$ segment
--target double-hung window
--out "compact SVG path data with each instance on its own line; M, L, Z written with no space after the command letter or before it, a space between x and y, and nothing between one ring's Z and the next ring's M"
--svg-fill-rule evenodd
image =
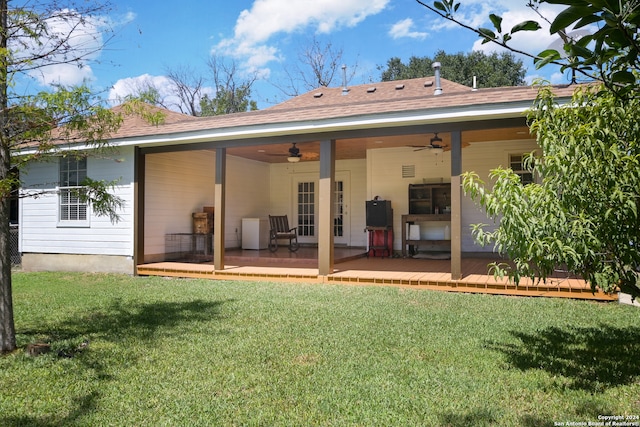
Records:
M519 176L523 186L534 182L534 177L532 171L526 169L525 165L525 161L526 155L520 154L511 154L509 157L510 167L513 172Z
M87 176L87 159L70 156L60 158L59 211L59 218L60 224L67 225L83 225L88 223L88 202L82 201L79 196L79 192L82 188L81 184Z

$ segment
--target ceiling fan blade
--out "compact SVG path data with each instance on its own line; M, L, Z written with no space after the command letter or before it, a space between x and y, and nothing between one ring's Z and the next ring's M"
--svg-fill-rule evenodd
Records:
M411 147L415 149L412 151L419 151L436 148L442 148L436 145L408 145L408 147Z
M418 151L430 148L432 148L428 145L406 145L406 147L414 148L415 150L413 151Z
M266 153L266 155L271 156L292 157L298 157L302 158L302 154L301 154L299 149L296 145L296 143L292 143L292 145L288 150L288 152L284 153Z

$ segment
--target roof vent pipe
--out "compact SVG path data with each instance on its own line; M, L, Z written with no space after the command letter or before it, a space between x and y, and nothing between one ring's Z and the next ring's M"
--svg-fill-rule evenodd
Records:
M435 62L431 65L434 69L435 79L435 84L434 95L438 95L442 94L442 90L440 78L440 73L441 63L439 62Z
M346 72L347 66L343 64L342 67L342 81L343 79L342 95L347 95L349 92L349 90L347 86L347 76Z

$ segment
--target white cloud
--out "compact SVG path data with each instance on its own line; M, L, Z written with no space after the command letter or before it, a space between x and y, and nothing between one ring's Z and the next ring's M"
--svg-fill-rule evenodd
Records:
M501 14L503 19L502 24L503 31L508 32L514 25L527 20L535 20L541 24L542 29L534 32L524 31L519 32L513 35L513 39L509 41L509 45L515 48L526 52L537 53L547 49L552 42L557 39L557 36L549 34L549 25L531 10L519 8L507 11ZM480 39L474 43L473 49L488 52L505 50L494 43L483 44ZM540 13L552 20L557 14L557 8L541 7L540 6Z
M425 32L412 31L414 26L414 22L411 18L407 18L396 23L392 25L389 34L393 39L406 38L411 38L423 40L429 35Z
M454 16L456 20L470 27L475 28L482 26L488 19L490 13L496 13L496 7L494 2L469 0L464 2ZM431 27L433 31L448 30L460 30L460 25L450 20L442 19L434 19ZM429 16L435 16L430 11Z
M54 64L35 71L32 76L36 78L44 85L59 83L71 85L80 83L84 80L93 80L93 73L88 63L98 58L103 44L102 30L106 24L104 20L88 17L82 17L69 10L62 10L61 16L48 20L49 32L54 37L50 40L45 40L42 50L51 49L56 42L56 37L68 37L67 44L75 57L81 59L74 64L64 63L67 59L62 53L51 55L46 61ZM67 14L67 20L62 17Z
M30 71L29 74L37 80L42 86L46 86L58 84L66 86L71 86L80 84L85 81L89 82L94 80L93 70L88 65L81 63L77 65L73 64L61 64L49 65L36 70Z
M128 95L137 95L142 91L151 87L157 89L164 106L169 109L176 111L188 111L185 105L181 107L181 100L175 95L176 91L173 83L167 76L153 76L148 74L144 74L139 76L121 79L114 84L109 93L109 102L113 105L121 104ZM208 87L204 87L201 92L210 96L215 94L214 88Z
M131 11L128 11L122 18L119 22L119 25L123 25L131 22L135 20L137 16L137 14Z
M524 52L537 53L546 49L558 40L558 35L550 35L548 21L552 21L565 6L559 5L539 4L536 13L523 2L514 2L510 0L496 0L492 1L482 0L466 0L455 15L456 19L473 28L485 27L494 30L493 26L488 17L492 13L502 17L502 32L509 32L514 25L527 20L535 20L541 25L542 29L534 32L526 31L517 32L508 43L511 47ZM488 52L501 52L507 50L494 43L482 43L482 39L478 38L474 43L473 50ZM459 25L448 21L441 20L433 25L435 29L460 29Z
M506 11L500 15L503 19L502 28L504 32L508 32L516 24L528 20L535 20L541 25L541 29L533 32L529 31L517 32L507 44L515 50L535 55L549 48L561 51L562 44L558 35L550 33L548 23L530 9L521 6ZM542 79L554 84L568 83L572 77L567 73L561 73L558 66L548 65L539 70L534 67L532 59L523 55L516 54L529 69L532 74L525 77L525 81L529 83L537 79ZM544 4L539 7L538 12L551 23L564 7ZM473 50L479 50L488 53L506 51L506 49L494 43L483 44L479 38L473 45ZM595 29L586 27L573 33L569 28L569 35L574 34L579 37Z
M162 97L169 94L172 87L171 81L165 76L153 76L148 74L144 74L139 76L126 78L118 80L112 87L109 93L109 101L114 104L120 104L128 95L135 95L146 88L153 87L157 89Z
M566 6L562 5L553 5L535 2L538 8L537 12L526 6L526 2L516 2L512 0L465 0L454 15L456 20L472 28L484 28L495 29L488 16L492 13L502 17L502 33L509 32L514 25L527 20L533 20L539 23L542 28L537 31L521 31L514 34L508 44L513 49L531 54L536 54L550 48L554 48L559 36L550 34L548 21L552 21ZM558 72L558 67L548 65L540 70L534 69L533 62L529 57L515 53L516 57L523 60L524 65L529 69L529 73L524 80L529 83L540 78L545 79L553 83L564 83L568 82L568 76ZM460 25L445 19L434 19L430 29L432 33L436 31L461 31ZM479 36L473 44L472 49L488 53L509 51L495 43L483 43ZM427 16L434 17L431 11Z
M74 10L62 9L53 13L46 21L48 37L41 37L37 40L33 40L27 37L22 37L21 43L26 41L27 45L10 46L15 51L17 60L31 58L43 55L44 59L33 62L35 69L28 71L28 75L35 79L40 85L45 86L54 84L71 85L76 85L86 81L94 80L93 70L89 64L98 59L105 44L104 34L112 29L114 25L120 25L135 19L135 14L126 14L119 22L113 21L110 17L90 16L84 16ZM55 47L62 41L64 46L61 50Z
M147 74L121 79L114 84L109 93L109 102L113 105L121 104L127 96L131 95L136 96L141 92L151 87L157 90L164 105L171 110L180 111L180 99L174 95L175 91L175 86L167 76L154 76Z
M328 33L343 27L354 27L369 16L379 13L386 7L390 0L328 0L306 1L276 0L255 0L251 8L243 10L237 19L234 31L234 36L223 40L212 49L213 53L227 55L245 61L245 66L252 70L260 69L270 62L280 59L280 52L273 44L273 39L276 35L291 34L311 29L318 33Z
M544 75L536 71L535 69L536 73L527 75L524 79L526 83L530 85L538 81L544 81L548 82L552 84L566 84L569 82L568 75L569 71L564 73L557 71L558 72L553 72L547 75Z
M568 83L566 73L557 72L550 75L550 83L555 84L564 83Z
M478 28L482 27L493 29L493 25L488 18L492 13L502 17L502 32L508 32L516 24L528 20L534 20L540 23L543 29L535 32L522 31L515 34L509 44L514 48L528 52L538 52L547 48L557 37L549 35L549 25L539 15L526 5L527 1L518 2L511 0L465 0L454 16L456 20L472 28ZM565 6L539 4L538 12L551 21ZM487 52L498 52L506 50L494 43L483 43L479 36L472 49ZM443 19L438 19L433 22L432 30L461 30L459 24Z

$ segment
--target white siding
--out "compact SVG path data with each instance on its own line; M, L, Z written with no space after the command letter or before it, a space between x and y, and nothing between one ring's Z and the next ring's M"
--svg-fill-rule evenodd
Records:
M367 200L371 200L376 196L383 200L390 200L393 211L394 231L394 250L401 250L401 216L408 213L408 185L422 183L424 179L435 182L450 182L450 151L436 156L429 150L414 151L412 147L402 148L380 149L369 150L367 154ZM411 167L415 167L415 176L403 178L403 167Z
M91 212L89 225L85 227L65 227L58 223L58 197L55 193L59 178L59 165L57 161L32 164L23 176L23 191L34 193L45 189L52 193L35 198L31 197L22 199L20 205L20 229L21 241L20 250L24 253L58 253L133 256L133 148L125 148L113 157L121 159L117 162L107 158L88 158L88 176L93 179L110 181L120 179L120 183L115 189L114 193L125 201L124 209L119 212L120 222L112 223L108 217L98 217Z
M424 179L430 182L450 182L451 166L451 156L449 151L437 156L428 150L415 151L411 148L394 148L388 149L369 150L367 156L367 201L376 196L391 201L394 214L394 249L399 250L401 246L401 215L408 213L408 185L422 183ZM508 154L526 153L536 149L535 141L500 141L476 143L464 148L462 152L462 171L475 171L487 183L490 170L500 165L508 165ZM476 223L490 223L485 214L469 197L462 195L462 251L467 252L490 252L494 249L490 247L483 248L474 243L470 225ZM402 166L415 166L415 178L402 178Z
M350 206L349 210L350 214L351 246L358 247L366 247L367 243L367 236L365 232L366 222L366 210L367 188L367 164L365 159L360 160L347 160L337 162L337 170L350 170L350 179L351 189Z
M285 214L289 216L292 227L297 225L294 215L295 192L294 183L295 179L302 176L317 182L319 178L319 162L302 162L294 164L283 163L271 165L271 181L269 213L280 215ZM347 208L350 222L350 232L349 241L351 246L366 246L366 235L364 234L365 220L366 174L366 160L338 160L336 164L336 175L348 175L350 182L350 195Z
M463 149L463 171L474 171L487 185L491 185L489 178L490 170L497 168L498 166L509 167L509 154L529 153L538 148L534 140L525 141L504 141L475 143ZM484 211L467 196L463 195L462 202L462 245L463 251L474 252L492 252L494 247L482 247L475 243L471 231L471 224L481 223L488 224L493 228L493 221L488 219Z
M149 257L165 253L165 235L172 233L192 233L192 213L202 211L204 206L214 206L215 194L215 153L211 151L189 151L147 155L146 162L145 225L145 256ZM240 247L240 237L241 221L243 217L253 217L266 216L268 212L269 178L268 165L232 156L227 156L227 173L225 229L225 247Z
M227 156L227 182L226 199L227 207L225 220L226 224L225 239L225 247L236 248L241 246L241 230L242 218L266 218L269 213L269 193L270 183L269 164L236 157Z
M91 215L88 227L63 227L58 222L58 197L55 193L58 179L58 162L34 163L23 176L24 191L50 189L52 194L20 200L20 250L25 253L133 256L133 148L127 148L117 155L119 162L104 158L87 160L90 178L107 180L122 179L115 193L126 201L120 221L114 224L106 217ZM154 154L146 155L145 196L145 255L165 254L165 234L192 232L192 212L201 212L203 207L214 205L215 152L209 151ZM394 249L400 249L400 233L401 215L408 212L407 188L410 183L420 183L424 180L449 182L450 177L450 151L436 157L429 150L415 151L410 148L368 150L367 159L336 161L336 173L348 176L350 181L350 196L347 202L350 225L349 245L366 247L365 218L365 201L377 196L391 201L394 212ZM269 164L227 156L227 197L225 247L240 247L242 217L265 217L271 214L288 214L294 226L294 180L301 175L317 181L319 173L319 162ZM508 155L529 152L536 148L535 141L502 141L498 142L475 143L463 149L463 171L474 171L487 181L489 170L501 164L508 165ZM492 251L474 244L469 224L488 221L483 212L467 197L462 196L463 252ZM402 167L415 166L415 177L403 178Z
M165 253L165 235L171 233L192 233L192 212L202 212L203 206L214 206L214 181L215 157L212 151L204 151L192 152L181 152L150 154L145 156L145 196L144 241L145 255Z
M307 174L312 173L317 181L319 174L319 162L301 162L296 164L290 164L286 163L278 164L273 164L270 169L270 193L269 214L276 215L287 215L292 219L290 224L292 227L296 225L293 219L294 210L293 205L294 201L293 188L293 180L295 174Z

